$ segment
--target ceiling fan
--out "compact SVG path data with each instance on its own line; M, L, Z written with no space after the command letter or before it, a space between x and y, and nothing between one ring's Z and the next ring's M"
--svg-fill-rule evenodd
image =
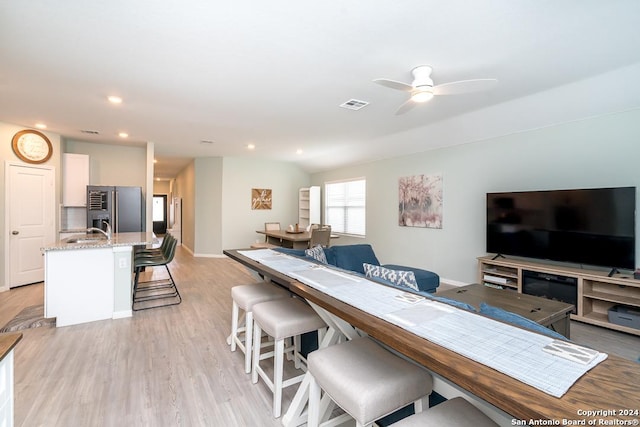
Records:
M429 101L435 96L461 94L488 90L497 84L497 79L477 79L457 81L442 84L434 86L433 80L431 79L432 67L428 65L421 65L414 68L412 72L414 79L412 83L410 84L388 79L375 79L374 82L393 89L409 92L410 96L408 100L399 107L395 114L398 115L406 113L417 105L417 103L423 103Z

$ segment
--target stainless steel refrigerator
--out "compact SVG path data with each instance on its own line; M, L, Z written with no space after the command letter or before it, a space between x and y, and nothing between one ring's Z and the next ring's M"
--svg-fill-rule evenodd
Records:
M145 231L144 210L143 196L141 187L107 186L87 186L87 227L94 227L106 230L105 220L110 224L114 233L133 232L138 232Z

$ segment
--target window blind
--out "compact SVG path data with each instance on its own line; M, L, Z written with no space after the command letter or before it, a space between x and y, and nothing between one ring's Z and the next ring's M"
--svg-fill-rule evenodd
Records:
M325 222L332 226L332 232L348 234L361 236L365 236L366 226L366 180L362 179L334 182L325 184Z

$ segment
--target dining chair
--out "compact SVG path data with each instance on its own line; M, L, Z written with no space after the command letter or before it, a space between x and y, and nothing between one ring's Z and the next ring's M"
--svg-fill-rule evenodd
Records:
M279 246L269 243L269 237L265 233L265 238L264 242L258 242L251 244L251 248L261 249L278 247ZM280 222L264 222L264 228L265 232L270 231L276 231L281 230Z
M321 226L311 228L311 234L309 244L309 248L312 248L320 244L323 247L329 247L330 243L331 229L331 225L319 225Z

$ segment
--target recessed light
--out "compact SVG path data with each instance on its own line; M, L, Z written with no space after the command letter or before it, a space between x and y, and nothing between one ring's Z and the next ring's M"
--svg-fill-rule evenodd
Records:
M120 104L124 101L123 100L121 97L117 96L108 96L107 98L109 102L113 103L114 104Z
M296 154L301 155L303 152L303 150L301 149L297 149L296 152Z
M124 132L121 132L117 135L122 138L127 138L129 136L128 133Z
M253 150L257 147L253 144L248 144L247 147L249 150Z
M35 126L36 128L41 129L46 129L47 127L47 125L43 123L36 123Z

